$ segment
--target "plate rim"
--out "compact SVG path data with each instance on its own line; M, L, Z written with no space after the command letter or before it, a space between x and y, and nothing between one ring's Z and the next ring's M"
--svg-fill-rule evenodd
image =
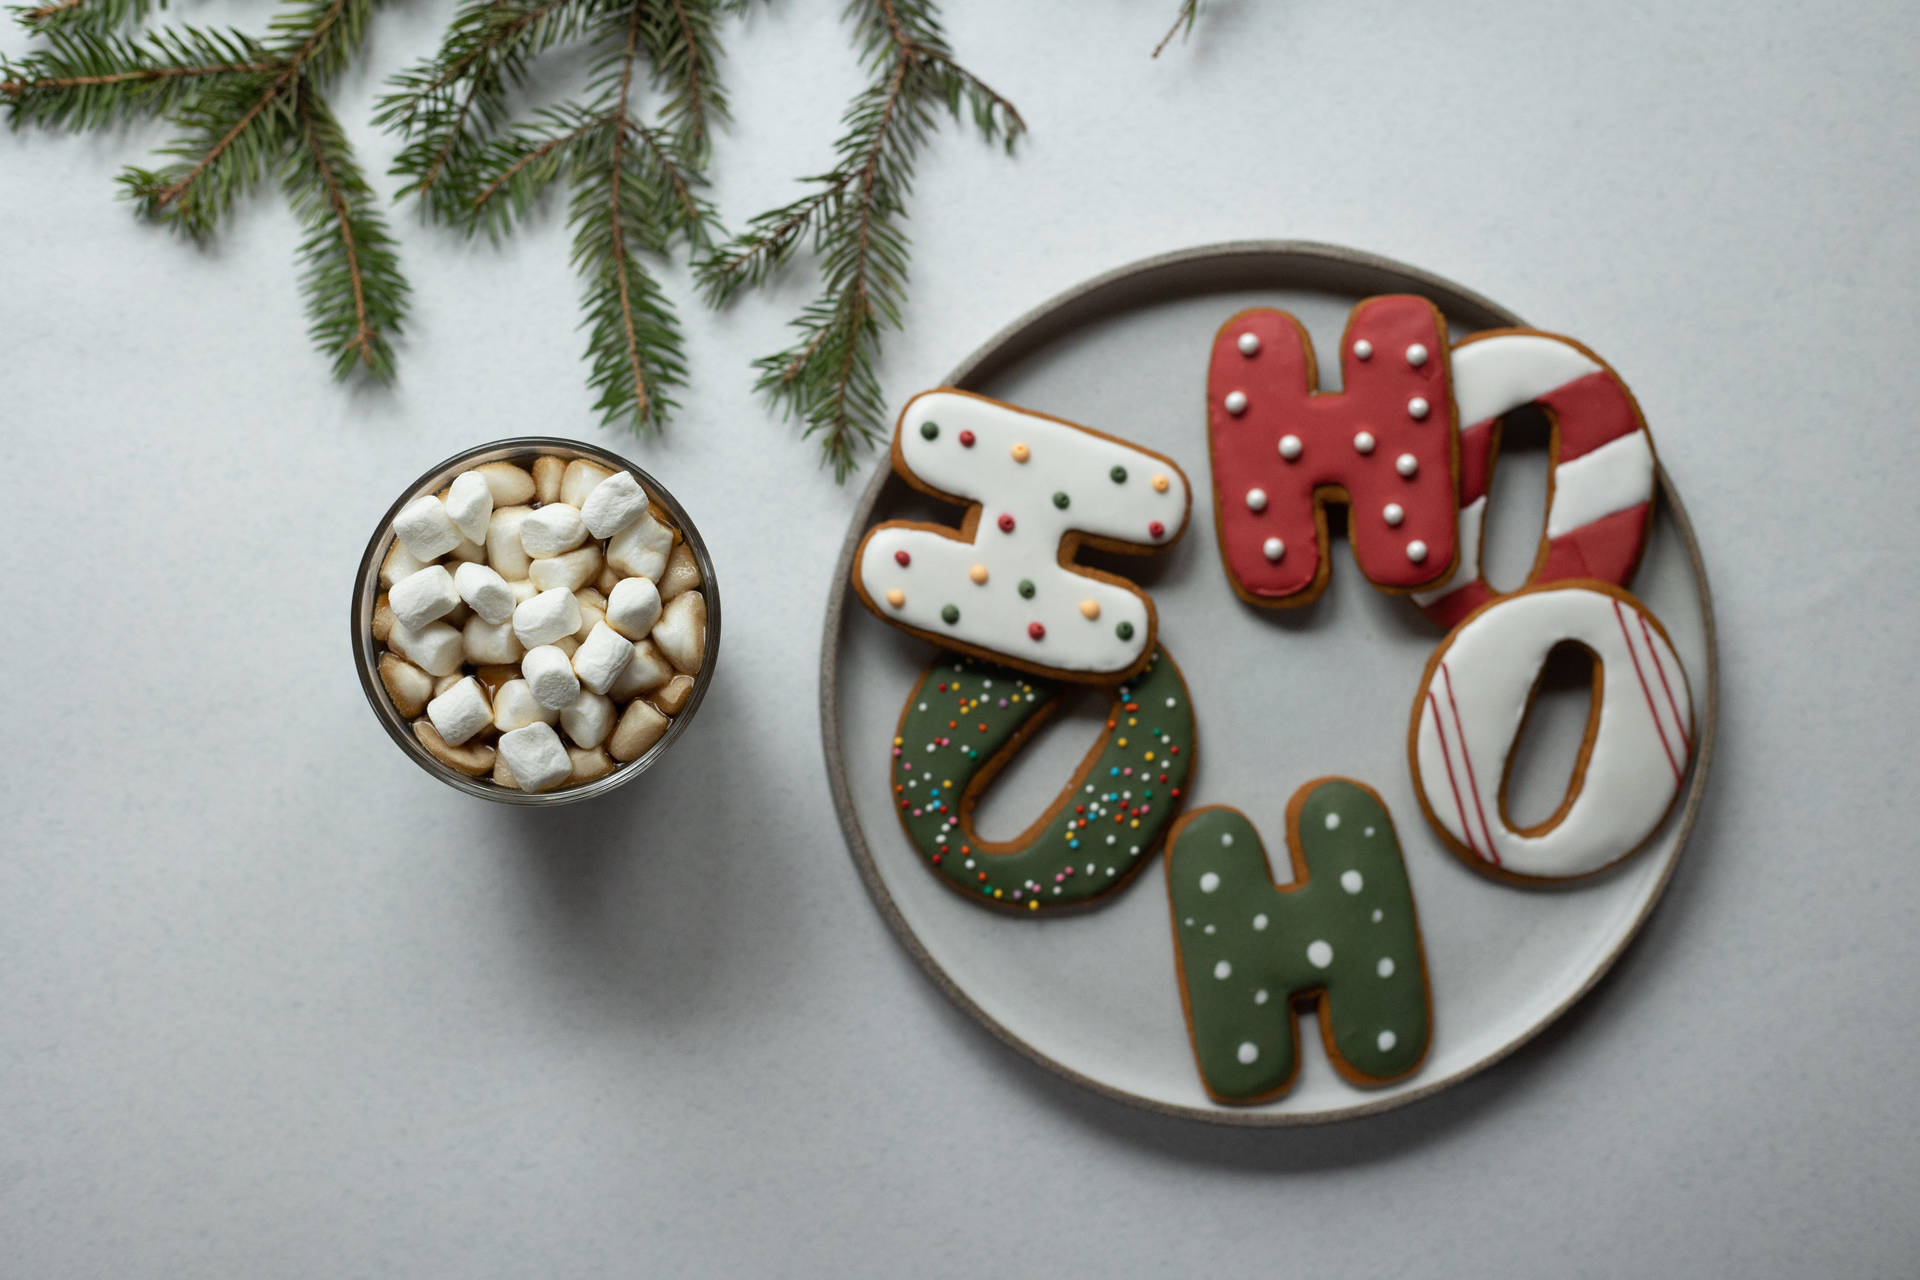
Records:
M1657 483L1692 564L1706 650L1705 704L1694 771L1680 816L1673 852L1636 917L1575 990L1523 1030L1453 1073L1399 1093L1362 1100L1351 1106L1300 1114L1175 1104L1100 1081L1040 1050L985 1010L927 949L899 908L881 875L855 807L842 748L839 706L839 651L854 553L888 484L897 481L891 466L882 465L866 486L853 512L836 562L822 634L818 709L830 794L845 844L870 898L897 940L942 993L1018 1056L1101 1097L1157 1114L1240 1128L1280 1128L1334 1123L1383 1113L1430 1098L1489 1069L1541 1034L1593 990L1638 936L1665 895L1699 813L1714 754L1719 710L1718 646L1710 583L1699 542L1686 509L1663 463L1656 462ZM1071 328L1110 292L1144 291L1165 276L1169 293L1194 293L1177 278L1197 271L1253 267L1310 276L1345 273L1393 277L1434 299L1445 314L1480 312L1491 326L1525 326L1522 318L1491 300L1436 274L1373 253L1321 242L1293 240L1238 240L1195 246L1136 260L1071 286L1040 303L995 333L958 363L942 385L964 389L1043 340L1050 330Z

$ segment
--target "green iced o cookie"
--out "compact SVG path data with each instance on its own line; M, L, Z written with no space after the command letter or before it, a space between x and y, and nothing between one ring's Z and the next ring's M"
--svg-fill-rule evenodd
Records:
M1054 684L970 657L945 654L932 664L909 696L893 746L892 779L895 804L906 832L931 871L978 903L1033 914L1086 903L1124 884L1153 853L1180 808L1193 763L1194 723L1185 682L1164 648L1157 648L1142 674L1110 691L1105 732L1050 808L1011 841L983 841L973 828L972 809L992 779L1059 705Z
M1426 971L1414 902L1389 812L1374 791L1349 779L1329 778L1308 783L1293 794L1286 817L1293 883L1276 886L1259 836L1243 814L1224 805L1198 810L1178 823L1170 838L1167 867L1178 975L1199 1070L1208 1093L1220 1102L1242 1104L1269 1100L1291 1087L1299 1061L1295 1006L1317 1000L1324 1044L1339 1073L1356 1085L1382 1085L1417 1069L1429 1044L1431 1015Z

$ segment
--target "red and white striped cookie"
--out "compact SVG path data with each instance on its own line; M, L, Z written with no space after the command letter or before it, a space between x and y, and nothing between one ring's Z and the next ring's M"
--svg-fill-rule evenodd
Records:
M1532 330L1516 329L1475 333L1450 349L1452 388L1460 426L1457 537L1460 562L1442 585L1414 593L1414 600L1432 620L1448 628L1501 594L1485 580L1480 564L1487 493L1497 457L1501 416L1532 403L1543 407L1551 420L1549 503L1540 548L1526 584L1532 585L1584 578L1627 586L1646 547L1657 461L1643 417L1627 386L1605 362L1573 339Z
M1692 755L1695 729L1686 672L1663 628L1633 595L1611 584L1589 580L1527 587L1491 602L1465 620L1438 646L1428 665L1412 715L1408 746L1415 790L1430 822L1455 853L1475 868L1503 878L1552 881L1592 874L1638 850L1658 830L1680 791ZM1518 828L1507 817L1505 799L1508 758L1527 714L1538 675L1551 650L1566 641L1587 649L1596 665L1587 731L1563 805L1543 823Z

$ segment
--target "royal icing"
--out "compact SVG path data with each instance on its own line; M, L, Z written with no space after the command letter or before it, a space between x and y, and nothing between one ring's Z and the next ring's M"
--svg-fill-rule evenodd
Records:
M1274 1098L1291 1087L1298 1066L1297 1006L1317 999L1322 1042L1338 1071L1353 1084L1375 1085L1401 1078L1419 1067L1430 1040L1431 1014L1426 968L1414 902L1391 817L1372 789L1344 778L1311 781L1296 791L1286 811L1292 882L1276 886L1259 835L1245 816L1231 807L1211 807L1189 814L1173 833L1166 862L1177 969L1197 1064L1207 1093L1222 1103L1249 1104Z
M1541 405L1551 419L1550 458L1552 489L1540 550L1527 582L1533 584L1589 577L1625 587L1644 550L1652 508L1656 456L1632 393L1612 369L1571 339L1530 331L1496 331L1467 337L1451 349L1453 388L1461 428L1458 525L1459 563L1444 584L1413 596L1431 619L1449 628L1499 594L1484 578L1480 565L1488 487L1497 457L1501 417L1528 404Z
M1312 342L1293 315L1269 308L1240 312L1219 329L1209 367L1208 416L1219 542L1235 591L1258 604L1296 604L1312 600L1323 589L1329 571L1321 503L1344 500L1350 505L1349 538L1363 574L1381 587L1405 591L1444 578L1455 558L1454 435L1446 335L1440 315L1424 298L1396 296L1369 299L1354 309L1342 341L1343 391L1319 393ZM1265 494L1260 506L1241 500L1253 489ZM1397 521L1378 518L1389 506L1402 514ZM1285 550L1280 557L1269 554L1275 538Z
M1474 613L1445 639L1432 656L1413 711L1409 748L1415 788L1429 819L1455 852L1476 867L1523 878L1560 879L1590 874L1636 851L1655 833L1680 791L1696 738L1686 671L1659 623L1632 595L1608 583L1578 582L1525 588ZM1561 809L1544 823L1517 829L1507 817L1504 800L1508 758L1527 712L1539 672L1553 648L1568 640L1585 648L1595 659L1593 706L1587 735Z
M1169 459L1067 422L966 393L941 389L916 396L902 413L895 440L895 466L917 485L974 505L959 529L906 522L884 523L869 532L856 559L854 582L871 609L888 621L936 642L980 650L1028 671L1070 680L1102 680L1134 672L1152 651L1157 625L1147 594L1125 579L1067 563L1083 538L1115 551L1148 551L1167 547L1184 531L1189 504L1187 478Z
M1109 692L1109 716L1100 740L1046 814L1011 841L984 841L973 828L972 810L992 779L1019 751L1059 702L1053 685L971 657L944 655L930 667L909 696L893 746L893 793L904 828L930 869L975 902L1032 913L1084 903L1122 886L1153 852L1181 805L1194 759L1194 720L1187 689L1174 662L1160 648L1139 676Z

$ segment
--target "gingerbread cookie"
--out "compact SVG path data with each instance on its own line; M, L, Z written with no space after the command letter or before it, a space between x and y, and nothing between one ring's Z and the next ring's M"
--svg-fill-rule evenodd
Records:
M1533 330L1515 329L1477 333L1454 345L1451 354L1453 389L1459 422L1458 567L1440 586L1413 594L1415 600L1432 620L1449 628L1498 595L1480 571L1487 492L1499 452L1501 417L1526 405L1540 405L1550 421L1550 491L1542 538L1527 585L1587 577L1626 587L1644 551L1651 518L1657 459L1642 414L1626 385L1604 361L1573 339Z
M1194 760L1194 719L1186 686L1172 659L1160 648L1139 676L1109 691L1110 711L1104 732L1051 806L1012 841L984 841L973 827L973 809L991 782L1060 704L1052 684L970 657L944 655L930 666L908 698L893 746L893 790L902 825L931 870L974 902L1030 913L1084 905L1125 885L1152 854L1181 805Z
M1313 344L1298 320L1286 312L1261 307L1234 315L1217 331L1209 367L1208 414L1217 536L1234 592L1257 606L1308 604L1323 592L1330 569L1325 504L1347 504L1349 539L1362 573L1382 590L1404 593L1446 579L1456 558L1456 447L1446 327L1434 305L1416 296L1389 296L1365 300L1354 309L1341 342L1343 391L1319 392Z
M959 527L897 520L869 530L856 555L853 584L863 603L881 619L924 639L1051 679L1098 684L1127 678L1143 670L1154 650L1158 625L1150 597L1126 578L1072 564L1081 544L1125 553L1149 553L1170 546L1184 532L1191 498L1186 476L1170 459L1078 425L962 391L943 389L916 395L901 413L892 448L893 466L912 485L938 497L970 504Z
M1288 804L1285 819L1293 882L1277 886L1258 833L1240 811L1222 805L1196 810L1177 822L1166 861L1177 973L1196 1060L1205 1089L1218 1103L1249 1104L1271 1100L1291 1087L1299 1065L1296 1007L1316 1002L1322 1041L1337 1071L1352 1084L1367 1086L1390 1083L1415 1071L1426 1056L1432 1019L1427 973L1414 901L1389 811L1373 789L1347 778L1322 778L1299 787Z
M1609 583L1588 580L1528 587L1487 604L1467 618L1438 646L1428 663L1414 707L1408 749L1416 793L1429 821L1452 850L1476 870L1517 881L1563 880L1592 874L1636 852L1656 833L1678 796L1696 743L1687 675L1663 627L1633 595ZM1521 829L1508 818L1505 797L1512 746L1518 739L1549 651L1568 641L1586 649L1595 666L1588 727L1562 805L1543 823Z

